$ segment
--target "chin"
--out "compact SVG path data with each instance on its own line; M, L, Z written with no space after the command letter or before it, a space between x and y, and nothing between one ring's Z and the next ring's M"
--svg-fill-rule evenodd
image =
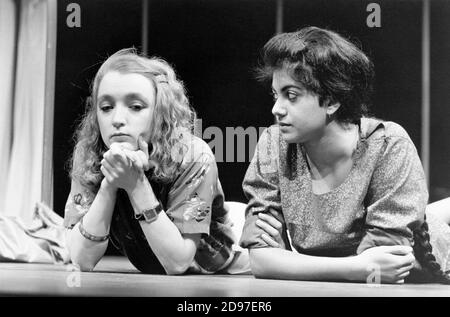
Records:
M297 143L301 143L301 141L299 137L294 135L286 134L282 134L282 137L287 143L292 144Z

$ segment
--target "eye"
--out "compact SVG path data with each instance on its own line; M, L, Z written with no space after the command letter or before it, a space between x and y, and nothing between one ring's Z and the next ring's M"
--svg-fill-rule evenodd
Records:
M135 111L139 111L143 109L144 107L145 106L141 103L137 102L134 102L130 104L130 108Z
M103 103L99 105L99 107L102 112L106 112L110 111L113 107L111 104L107 103Z
M299 95L297 93L290 91L288 91L286 95L288 100L291 102L295 102L297 99Z

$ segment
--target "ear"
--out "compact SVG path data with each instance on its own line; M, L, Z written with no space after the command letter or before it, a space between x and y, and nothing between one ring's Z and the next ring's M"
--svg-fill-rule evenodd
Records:
M339 102L337 102L327 101L326 110L327 115L329 116L333 116L337 111L340 107L341 106Z

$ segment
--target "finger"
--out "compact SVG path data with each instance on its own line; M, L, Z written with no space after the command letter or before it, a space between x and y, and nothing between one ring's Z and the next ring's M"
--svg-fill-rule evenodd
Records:
M144 140L142 136L140 136L138 140L138 144L140 151L137 152L141 155L142 163L143 161L144 170L147 171L150 169L149 156L148 147L148 143Z
M270 214L275 217L278 215L278 212L273 209L268 209L270 210Z
M401 279L394 282L396 284L404 284L404 279Z
M138 145L140 150L146 155L148 161L149 154L148 149L148 144L141 135L140 137L139 135L138 141Z
M141 151L132 151L126 150L125 152L128 157L132 158L133 162L133 165L140 170L146 170L144 169L145 165L145 162L143 162L142 157L144 157L145 156L143 152Z
M120 163L124 165L128 165L129 163L125 154L123 150L120 146L117 146L110 148L112 160L113 159L117 161L117 163Z
M132 167L134 166L135 168L142 169L142 164L140 161L140 159L135 151L131 151L127 149L123 149L123 151L130 165L128 166Z
M136 154L139 158L142 163L143 167L145 171L149 170L150 166L149 160L147 155L142 151L137 151Z
M137 169L142 170L144 170L144 164L141 159L138 153L139 152L132 152L132 156L134 157L134 165Z
M381 247L383 248L385 252L397 255L406 255L412 253L413 251L412 247L408 246L400 245L397 245L393 246L385 246Z
M123 151L127 159L131 160L131 161L133 164L136 160L136 156L134 151L131 151L127 149L123 149Z
M276 218L271 215L260 212L259 214L258 212L258 217L268 223L273 227L279 230L282 228L282 224Z
M109 150L103 154L103 159L109 163L111 165L109 166L114 166L118 165L119 162L115 159L113 154L111 150Z
M118 178L118 173L120 173L124 171L119 167L115 167L111 165L104 159L101 162L103 167L111 178Z
M410 274L410 270L406 270L408 271L402 272L397 274L397 277L400 279L404 279Z
M110 150L107 151L103 153L103 158L105 158L109 156L110 156Z
M103 166L101 166L100 169L106 180L110 183L112 183L113 179L113 178L107 169Z
M401 256L400 257L400 261L399 266L402 267L408 267L412 266L413 267L415 263L415 258L413 254L407 254L409 255Z
M406 265L398 268L396 272L398 273L396 274L402 274L406 272L408 272L412 269L414 268L414 263L412 264Z
M109 171L111 175L111 171L115 169L113 167L104 157L100 163L102 164L100 165L107 169L107 171Z
M262 229L272 237L275 238L278 236L279 236L279 232L269 224L266 222L260 219L257 219L255 223L258 227Z
M112 168L116 168L114 169L120 168L126 166L130 166L131 163L128 160L124 154L122 158L119 153L115 153L111 151L111 152L104 156L104 160L108 162Z
M270 246L275 248L279 248L280 246L281 245L274 240L268 235L264 233L260 235L262 239L263 240Z

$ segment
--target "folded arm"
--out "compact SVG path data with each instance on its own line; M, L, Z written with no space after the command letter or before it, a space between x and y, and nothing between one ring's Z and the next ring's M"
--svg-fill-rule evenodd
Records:
M66 241L72 262L76 265L83 271L91 271L103 256L107 248L108 240L102 241L92 241L83 236L80 231L80 219L83 218L83 228L90 234L96 236L106 236L109 232L115 201L116 191L108 185L107 181L103 181L99 190L91 205L83 202L88 199L87 194L80 185L73 181L72 186L71 193L66 204L65 213L65 227L69 228L66 232Z

